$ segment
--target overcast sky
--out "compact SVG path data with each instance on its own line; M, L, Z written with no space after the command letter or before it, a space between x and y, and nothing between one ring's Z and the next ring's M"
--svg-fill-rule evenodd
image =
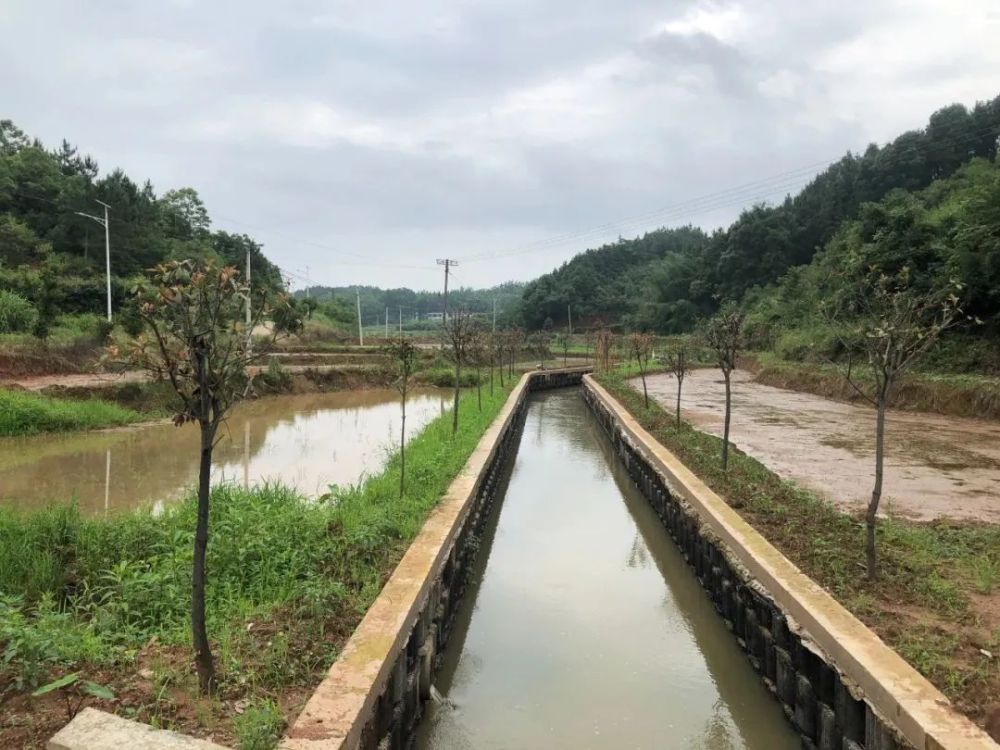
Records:
M320 283L436 288L442 277L435 258L458 258L457 282L477 286L533 278L590 246L667 224L723 225L754 199L778 200L833 158L924 124L931 111L952 102L972 103L1000 94L1000 4L995 0L883 0L700 2L661 0L429 0L287 1L1 0L2 116L55 147L64 136L98 159L103 171L121 165L134 178L150 178L158 191L192 185L204 199L216 227L253 235L281 268Z

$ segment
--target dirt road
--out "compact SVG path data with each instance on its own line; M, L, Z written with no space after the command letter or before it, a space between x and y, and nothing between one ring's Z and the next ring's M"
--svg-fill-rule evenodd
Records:
M853 510L866 506L872 487L874 470L874 413L872 409L754 383L749 372L734 373L732 443L782 476L818 492L843 508ZM886 473L882 507L893 514L923 520L944 517L1000 523L1000 422L893 411L888 415ZM724 404L724 386L719 370L694 370L685 381L682 400L682 417L702 429L721 436ZM654 375L647 379L651 395L670 411L675 407L676 381L669 375Z

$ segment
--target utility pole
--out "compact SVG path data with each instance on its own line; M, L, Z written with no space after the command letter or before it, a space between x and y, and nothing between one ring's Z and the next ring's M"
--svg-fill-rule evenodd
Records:
M388 319L389 308L390 307L386 306L385 311L385 337L387 340L389 336L388 332L389 328Z
M496 331L496 315L497 311L496 306L496 298L494 298L493 301L492 332L495 337Z
M356 289L357 311L358 326L359 336L359 345L362 346L364 345L360 300L360 293L358 289Z
M572 335L572 324L571 309L571 305L567 304L568 326L568 332L571 337Z
M310 285L309 272L310 270L308 264L305 267L305 278L306 286L305 293L307 300L310 296Z
M402 339L402 309L403 308L399 307L399 334Z
M112 322L111 280L110 261L109 207L109 205L101 201L95 201L104 207L104 214L103 218L81 212L74 212L77 214L93 220L104 227L105 231L106 251L106 286L107 308L107 322Z
M450 268L458 265L458 261L447 259L437 259L437 265L443 265L445 270L444 289L444 299L443 322L447 324L448 314L448 285Z

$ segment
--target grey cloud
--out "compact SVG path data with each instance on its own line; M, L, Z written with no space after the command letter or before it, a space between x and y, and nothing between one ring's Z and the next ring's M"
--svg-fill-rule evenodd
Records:
M6 33L0 63L6 75L2 115L54 145L64 136L98 158L105 170L120 165L137 178L150 177L159 190L190 184L202 193L219 226L253 233L290 269L311 264L314 279L392 285L434 283L433 257L504 248L606 225L608 230L554 245L546 251L464 268L462 283L486 284L540 273L590 244L640 232L663 221L719 224L740 211L737 200L704 213L665 210L689 200L834 156L922 123L941 102L926 82L965 100L997 94L976 89L967 69L951 63L963 55L980 58L979 70L1000 62L995 46L976 47L958 14L868 0L804 3L788 0L699 2L569 0L468 3L452 0L406 3L303 0L146 3L9 0L0 11ZM919 39L922 28L934 29L934 43L919 50L922 66L880 67L882 87L892 80L899 96L890 97L867 82L871 48L906 54L901 38ZM332 248L352 249L379 263L343 265ZM395 266L428 264L427 276ZM773 80L788 82L792 95L785 96Z

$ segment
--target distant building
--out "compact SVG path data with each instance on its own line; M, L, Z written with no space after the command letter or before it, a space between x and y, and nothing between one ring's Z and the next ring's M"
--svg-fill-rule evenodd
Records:
M444 317L442 312L432 312L430 313L426 313L424 317L426 320L435 321L443 321L443 317Z

